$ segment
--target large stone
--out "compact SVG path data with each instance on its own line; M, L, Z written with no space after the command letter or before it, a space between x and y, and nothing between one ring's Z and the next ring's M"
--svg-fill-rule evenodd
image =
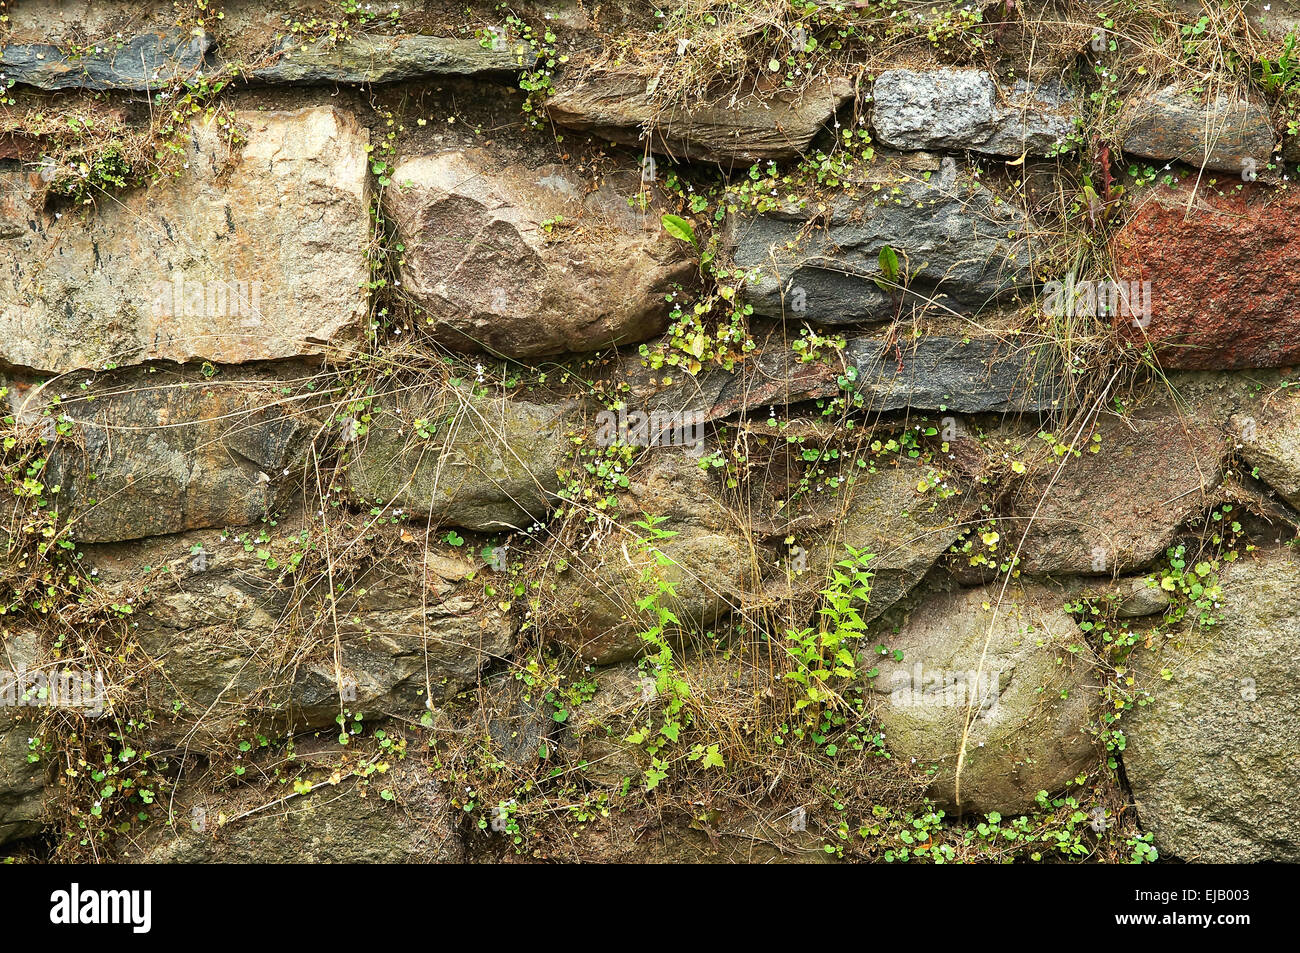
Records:
M1122 758L1142 826L1154 835L1158 849L1185 861L1209 863L1300 862L1300 707L1295 690L1300 671L1296 647L1300 640L1300 563L1294 551L1279 546L1232 563L1218 575L1222 591L1213 614L1218 624L1208 629L1193 628L1154 650L1139 649L1133 663L1141 686L1151 690L1153 698L1121 723L1128 741Z
M213 793L192 791L162 807L170 808L176 824L170 831L159 825L130 845L121 859L150 863L267 864L453 863L461 860L462 849L456 830L456 813L450 805L447 790L433 776L430 763L419 757L385 760L387 770L362 781L347 772L341 781L332 781L328 753L321 754L323 766L305 774L314 788L301 796L279 784L246 786Z
M792 159L806 150L816 134L852 96L852 84L845 79L820 80L801 92L786 91L725 98L692 107L683 106L663 107L648 94L645 78L631 75L596 73L572 83L562 83L547 103L548 114L559 125L591 133L608 140L634 146L645 144L649 149L683 160L717 163L725 167L743 166L762 161Z
M496 606L486 604L469 579L484 567L446 547L435 549L406 533L371 536L363 551L359 542L334 556L344 558L332 576L286 576L286 569L312 553L293 526L282 524L269 539L251 532L231 538L214 533L193 533L137 543L84 547L86 568L95 572L98 584L123 602L132 599L131 636L152 663L145 679L146 702L156 711L170 713L154 726L160 736L170 738L200 730L205 738L219 735L241 720L282 727L330 726L341 710L414 719L475 683L484 667L510 654L515 629ZM327 597L332 583L337 594L333 602Z
M646 468L632 476L628 490L619 495L618 508L624 519L591 545L571 551L557 545L545 560L549 577L543 585L538 608L538 631L566 644L583 658L601 665L627 660L648 648L638 634L656 623L653 607L638 608L638 600L650 597L673 613L686 633L702 630L743 602L746 593L757 593L756 568L760 560L737 521L719 497L720 489L693 457L678 448L650 448ZM633 521L645 521L645 514L665 517L654 529L674 535L660 537ZM673 587L672 596L660 590L660 583Z
M1133 104L1127 115L1129 125L1123 139L1124 155L1184 162L1194 166L1234 173L1262 172L1271 160L1275 140L1268 108L1242 89L1220 89L1209 102L1171 85Z
M1002 598L1000 584L972 590L932 594L906 616L898 633L882 633L877 637L889 648L903 653L900 661L888 655L874 661L880 672L869 684L888 748L895 758L913 759L934 774L928 794L946 808L969 812L1019 813L1031 808L1040 789L1055 794L1094 763L1098 755L1088 729L1097 705L1096 681L1085 661L1069 648L1082 640L1074 619L1063 610L1064 594L1041 584L1011 585ZM965 738L965 755L959 786L955 767Z
M1007 292L1030 283L1031 248L1027 237L1030 222L1024 209L1005 200L969 176L960 174L956 162L944 161L937 172L925 177L902 171L889 177L876 172L877 179L832 201L824 223L809 227L814 212L794 207L752 216L731 216L723 237L736 265L753 273L745 288L746 299L760 314L832 325L888 320L931 304L939 309L978 310ZM906 276L906 292L879 287L881 249L892 247Z
M37 834L43 814L46 764L39 760L32 762L29 738L38 734L39 709L15 705L24 682L19 673L35 670L38 656L35 638L31 632L11 632L7 627L0 630L0 844Z
M841 353L829 352L820 360L804 362L775 334L732 371L710 366L693 377L680 370L651 372L635 357L626 357L618 379L627 383L632 403L659 413L697 414L706 422L766 406L778 406L850 393L858 394L866 411L883 412L905 409L962 413L1053 411L1065 407L1067 393L1056 355L1049 346L1019 343L1014 336L977 336L942 333L913 340L892 340L866 337L849 339Z
M856 474L842 490L841 504L831 511L831 530L809 547L808 569L819 584L829 577L833 565L848 557L847 545L875 556L864 567L873 574L869 603L862 618L870 622L910 592L965 530L963 518L975 505L955 494L943 499L939 486L929 486L926 477L934 471L904 457L894 461L881 460L871 468L875 471Z
M352 115L327 106L284 112L237 111L234 118L248 139L235 149L218 125L194 124L185 174L59 219L42 219L37 229L0 243L0 362L54 373L155 360L237 362L315 355L342 356L348 346L360 340L366 308L368 218L367 133Z
M1235 185L1221 193L1189 181L1177 187L1153 186L1115 239L1113 250L1119 276L1126 281L1150 281L1150 320L1130 317L1119 321L1119 330L1135 346L1153 345L1162 367L1184 369L1226 369L1280 367L1300 361L1300 210L1300 192L1293 188L1273 190L1260 185Z
M522 529L544 518L553 505L560 482L556 472L570 454L564 436L574 408L569 404L537 404L522 400L474 397L467 388L447 388L434 391L406 391L379 404L368 433L360 443L348 469L348 484L352 492L366 503L382 502L430 518L435 525L452 525L479 531Z
M131 377L51 404L52 388L35 389L18 384L10 388L9 400L19 422L37 425L50 443L44 480L48 495L69 523L73 538L83 542L116 541L207 527L238 526L256 522L287 497L285 488L311 440L317 423L283 398L283 382L263 374L225 372L207 380L197 373Z
M137 35L128 39L110 38L98 41L84 52L69 54L50 44L10 44L0 50L0 70L10 80L51 91L71 89L144 91L169 86L181 80L195 77L204 65L206 55L213 45L213 39L206 34L195 36L185 31L174 29L166 32Z
M1107 413L1076 441L1080 456L1059 457L1044 448L1011 499L1012 514L1002 533L1013 549L1019 544L1022 571L1035 574L1116 574L1145 568L1162 555L1188 520L1203 513L1213 504L1224 473L1225 441L1218 422L1161 399L1122 418Z
M1237 436L1240 455L1248 471L1269 486L1294 509L1300 510L1300 393L1294 388L1276 390L1256 409L1248 409L1234 416L1232 430Z
M515 161L505 153L469 148L404 161L397 166L385 196L385 210L395 223L405 251L400 273L404 289L423 310L437 340L462 350L485 350L513 357L529 357L595 349L644 339L664 330L669 316L664 297L673 284L688 281L694 270L678 242L663 231L659 211L639 212L628 206L642 184L636 172L611 175L594 189L568 165Z
M375 35L367 34L336 41L327 38L304 45L287 38L276 51L274 62L244 70L242 74L249 82L272 84L320 84L325 83L368 84L415 80L425 77L510 73L531 67L537 55L528 44L507 44L504 39L485 48L477 39L413 35Z
M1022 79L1003 91L991 76L982 70L945 68L928 70L896 69L882 71L873 88L873 123L878 141L884 146L905 150L929 149L969 150L997 156L1050 155L1065 147L1065 140L1075 129L1075 118L1081 111L1075 94L1057 80L1034 84Z

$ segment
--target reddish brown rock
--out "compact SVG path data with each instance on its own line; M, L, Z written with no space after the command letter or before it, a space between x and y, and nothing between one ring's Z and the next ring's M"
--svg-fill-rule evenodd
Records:
M1192 195L1193 185L1153 188L1113 242L1118 275L1122 280L1150 282L1150 316L1119 318L1119 332L1136 345L1149 339L1165 368L1214 370L1285 366L1300 361L1300 195L1294 190L1220 182L1224 194L1204 185Z

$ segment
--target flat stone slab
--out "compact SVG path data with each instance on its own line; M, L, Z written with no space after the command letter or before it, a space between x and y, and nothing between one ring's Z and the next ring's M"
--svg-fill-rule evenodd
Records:
M194 75L202 68L214 41L207 34L196 36L177 30L168 32L140 34L124 41L114 38L101 41L85 54L69 55L51 44L11 44L0 50L0 69L10 80L50 91L71 89L145 91L166 86Z
M45 217L0 245L0 362L46 372L127 365L151 360L239 362L307 356L344 356L361 338L367 306L368 183L365 147L369 136L352 115L328 106L285 112L237 111L235 121L246 133L246 142L233 150L217 126L196 125L183 176L103 200L93 209Z
M1198 167L1235 173L1262 173L1270 161L1276 140L1268 107L1241 89L1221 90L1208 101L1170 85L1136 104L1130 110L1130 125L1123 139L1123 150L1126 156L1137 156L1163 161L1179 161Z
M646 92L646 78L619 74L597 74L570 84L563 83L546 103L547 112L557 124L628 145L647 144L650 149L683 160L713 162L728 166L798 157L818 132L852 96L852 84L843 79L819 80L804 91L739 97L733 105L730 98L696 107L661 108ZM654 130L648 137L643 130Z
M320 83L371 84L415 80L423 77L518 73L536 63L537 55L527 44L501 42L485 47L476 39L413 35L364 35L333 43L327 39L304 45L287 38L277 49L274 62L243 71L243 77L250 82L262 84L315 84Z

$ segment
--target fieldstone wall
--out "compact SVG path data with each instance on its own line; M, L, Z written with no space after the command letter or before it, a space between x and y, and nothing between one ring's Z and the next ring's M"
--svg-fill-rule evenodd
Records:
M876 5L818 15L721 5L700 25L680 5L529 3L508 13L489 5L228 2L208 5L23 0L0 26L0 848L17 858L192 862L964 860L1300 861L1300 703L1293 684L1300 630L1300 258L1294 185L1300 81L1286 70L1287 4L1249 5L1208 32L1244 66L1229 73L1198 32L1160 39L1151 23L1198 23L1197 8L1157 2L1104 29L1087 3Z

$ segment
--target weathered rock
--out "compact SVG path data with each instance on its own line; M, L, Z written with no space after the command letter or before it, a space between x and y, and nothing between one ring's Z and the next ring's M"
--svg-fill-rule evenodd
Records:
M1141 570L1162 555L1187 520L1210 508L1223 476L1224 439L1216 422L1182 412L1170 401L1160 401L1122 418L1107 414L1076 442L1082 455L1065 458L1045 451L1015 493L1005 535L1020 544L1021 570L1034 574L1112 574Z
M634 475L627 491L619 495L619 511L629 519L597 544L570 552L555 551L546 559L552 576L541 594L538 629L546 635L561 640L584 658L601 665L627 660L641 653L647 645L637 634L655 623L652 609L638 609L636 600L651 595L672 612L687 631L705 628L758 589L754 584L756 556L732 513L719 500L719 489L693 458L678 448L652 448L646 469ZM631 525L631 520L644 519L640 514L666 517L655 529L677 535L658 538L645 528ZM654 579L673 586L673 595L661 594ZM663 554L668 564L659 566L652 548Z
M459 862L462 850L455 828L456 817L446 795L423 759L390 760L387 772L373 775L365 782L347 778L338 784L328 782L328 768L307 776L317 785L308 794L296 795L281 785L244 787L227 792L183 798L171 805L176 827L170 832L159 831L132 846L125 858L150 863L207 863L228 864L439 863Z
M479 566L412 541L392 540L389 552L368 557L346 574L340 567L331 580L339 593L332 605L327 599L330 579L286 578L281 573L305 551L296 533L281 525L280 534L264 541L253 533L230 539L211 532L159 538L141 543L86 547L84 560L105 590L134 605L131 634L153 663L146 685L147 701L156 711L174 712L174 718L160 720L155 730L169 738L199 727L205 736L218 735L243 718L282 725L318 727L332 724L340 709L413 719L476 682L482 668L510 653L515 629L496 607L482 604L482 593L464 580Z
M600 668L594 676L597 687L591 698L572 713L567 723L566 745L571 751L571 762L580 765L583 777L600 784L617 785L627 776L638 780L650 763L650 757L641 748L624 740L637 726L638 719L643 722L661 708L655 678L643 673L635 662Z
M82 543L123 540L209 527L253 524L285 499L289 473L299 465L317 424L282 399L282 381L252 372L239 380L229 373L206 380L199 374L140 377L56 403L47 417L41 415L52 393L20 386L13 387L8 398L20 422L40 424L51 441L44 481L53 500L70 523L73 537Z
M968 150L999 156L1050 155L1066 148L1065 139L1073 132L1080 109L1075 94L1057 80L1032 85L1021 78L1009 90L1001 91L993 78L983 70L942 68L929 70L893 69L882 72L873 87L873 123L878 141L884 146L905 150L927 149Z
M235 118L248 140L234 152L217 125L194 124L186 175L101 203L97 209L40 222L37 229L0 244L0 363L57 372L154 360L238 362L308 355L341 356L360 337L366 308L368 216L367 133L351 115L328 106L285 112L238 111Z
M429 516L435 525L452 525L482 531L525 528L544 517L555 502L559 481L557 470L569 456L563 434L573 419L571 404L536 404L521 400L474 397L467 388L448 388L435 391L403 391L389 403L381 404L348 469L348 485L355 495L371 503L382 501L405 511Z
M1050 347L1019 343L1013 334L1003 337L938 334L906 342L865 337L849 339L841 354L829 354L819 361L803 362L775 336L733 371L709 366L693 378L679 371L667 374L642 368L637 357L628 357L619 373L635 403L661 413L698 413L706 423L743 411L850 393L861 395L863 408L877 413L904 409L967 413L1039 412L1064 408L1068 396L1057 357Z
M1279 367L1300 361L1300 193L1293 189L1272 190L1259 185L1235 186L1220 194L1203 185L1192 196L1193 182L1174 188L1155 186L1114 240L1113 253L1122 279L1150 281L1150 320L1141 328L1132 320L1119 321L1119 330L1136 346L1153 345L1162 367L1183 369L1225 369Z
M40 761L31 762L29 738L36 733L33 708L15 706L23 682L16 673L36 668L37 653L34 635L29 632L19 633L0 628L0 844L35 834L39 831L43 813L46 764Z
M1261 407L1238 414L1232 418L1233 431L1237 436L1240 455L1248 471L1264 482L1294 509L1300 510L1300 400L1294 388L1274 393Z
M1164 612L1170 604L1170 598L1153 577L1144 576L1131 579L1121 584L1121 594L1124 598L1116 613L1119 618L1138 618Z
M1300 862L1300 706L1294 689L1300 672L1296 646L1300 638L1300 561L1292 550L1277 547L1228 565L1218 576L1222 588L1213 628L1187 631L1157 651L1138 650L1133 666L1155 697L1130 715L1123 726L1128 741L1122 760L1143 828L1154 834L1159 850L1192 863ZM1163 669L1171 673L1167 681L1158 674Z
M1031 808L1038 791L1057 792L1094 763L1097 755L1088 728L1099 699L1087 664L1067 647L1080 641L1079 629L1063 608L1063 594L1040 584L1011 585L1000 602L1000 586L932 594L907 616L897 634L882 633L879 640L904 657L875 659L880 673L869 683L888 748L895 758L910 758L935 772L928 794L945 807L966 811L1016 813ZM956 767L968 718L965 757L958 791Z
M328 38L302 45L288 38L276 49L274 62L242 71L244 78L253 83L278 84L374 84L441 76L464 76L516 72L532 67L537 55L528 44L507 44L504 40L486 48L476 39L413 35L360 35L333 42Z
M938 487L918 488L927 475L927 468L903 457L893 462L881 462L875 472L859 474L842 490L843 502L833 513L832 528L827 536L809 547L808 568L819 583L828 578L833 564L848 557L845 545L875 555L864 567L873 573L870 601L862 617L869 622L910 592L963 532L962 517L974 507L959 496L940 499Z
M396 167L384 203L405 247L401 273L404 289L424 310L436 339L462 350L485 350L513 357L528 357L594 349L643 340L663 330L669 317L664 295L674 283L688 281L693 271L679 244L662 230L660 214L633 211L627 200L641 188L639 176L631 172L609 177L594 190L569 167L558 164L527 166L476 147L407 160Z
M1125 155L1184 162L1194 166L1240 174L1262 172L1271 160L1275 140L1268 108L1242 89L1220 89L1208 104L1199 97L1171 85L1137 102L1128 113L1129 126L1122 142Z
M987 306L1000 296L1030 281L1031 248L1027 236L1029 222L1026 210L1004 200L974 179L959 175L955 162L947 161L928 180L905 172L870 184L882 186L833 200L824 226L808 227L811 212L795 208L728 219L724 240L737 266L757 272L745 285L746 299L759 314L837 325L892 319L926 305L970 311ZM892 247L907 277L905 293L877 286L876 279L884 281L879 264L881 248Z
M36 229L44 201L44 191L40 186L40 177L22 171L14 170L0 172L0 240L14 239Z
M67 89L144 91L168 86L179 80L195 77L204 65L206 55L213 45L213 39L206 34L195 36L181 29L167 32L135 36L125 41L115 38L101 40L85 53L70 55L51 44L10 44L0 50L0 70L11 80L50 91Z
M637 76L599 73L560 86L547 103L548 115L559 125L593 133L608 140L630 145L648 144L648 148L680 160L712 162L728 167L798 157L809 145L815 135L852 96L852 84L843 79L819 80L802 92L783 92L726 98L694 107L663 108L648 95L646 79Z

